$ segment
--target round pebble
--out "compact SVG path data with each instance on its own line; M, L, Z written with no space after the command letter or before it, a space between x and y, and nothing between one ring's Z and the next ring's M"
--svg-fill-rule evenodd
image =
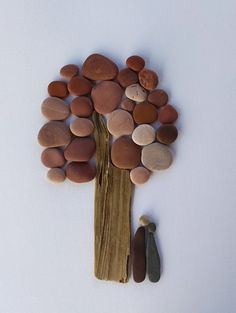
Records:
M155 89L158 83L158 78L157 74L153 71L148 69L144 69L139 72L139 81L141 85L142 86L146 89L148 90L152 90Z
M133 142L131 138L127 137L124 136L119 138L112 144L111 151L111 159L114 165L119 168L124 169L132 169L138 166L140 162L141 148Z
M87 97L76 97L78 98L73 99L70 105L70 107L72 114L73 114L80 117L88 117L92 115L93 111L93 105L91 100Z
M135 106L135 102L127 98L123 100L122 101L120 105L120 107L124 110L131 112L133 111Z
M61 81L52 81L48 86L48 94L52 97L56 97L63 98L67 97L69 93L67 88L67 84L65 82Z
M128 86L125 91L125 96L131 100L138 102L142 102L146 99L147 95L146 90L143 88L138 84L135 84Z
M159 143L156 142L151 144L144 147L142 151L142 155L141 157L142 163L145 167L151 171L161 170L166 169L171 165L172 161L172 154L168 147Z
M154 223L149 223L147 227L148 232L154 233L156 230L156 224Z
M145 215L142 215L139 219L139 223L140 225L145 227L146 226L150 223L150 219Z
M59 98L55 97L47 97L42 103L41 107L41 111L45 118L46 118L49 120L62 120L66 119L69 115L70 114L70 110L66 102Z
M132 84L134 84L138 82L138 77L137 73L136 73L128 68L124 68L126 69L122 69L118 74L117 79L121 86L125 88L126 87Z
M126 110L117 109L110 113L107 120L107 126L108 130L113 136L118 137L124 135L131 135L134 129L134 124L132 116L129 112L125 111Z
M76 118L70 125L70 129L71 131L75 136L84 137L88 136L92 134L94 130L94 125L92 121L86 118Z
M38 137L39 144L45 147L58 147L66 145L71 141L71 133L69 129L65 123L58 121L51 121L42 126L42 127L39 132Z
M64 157L63 151L57 148L48 148L44 150L41 155L41 162L42 162L44 166L51 168L62 167L64 166L66 161Z
M126 62L127 66L132 70L137 72L141 71L144 67L145 66L145 62L143 58L139 56L135 55L131 56L126 60Z
M98 84L94 87L93 88L91 94L94 105L95 110L99 113L101 114L105 114L109 113L115 109L116 109L119 104L120 104L123 93L123 91L121 87L117 83L110 81L103 81Z
M51 182L58 183L64 182L66 177L64 170L60 168L52 168L48 171L47 176L47 177Z
M65 148L64 153L65 159L68 161L75 161L82 162L89 161L93 156L96 148L96 144L94 139L89 137L84 137L86 138L74 138L69 145Z
M155 129L151 126L148 124L144 124L137 126L134 130L132 136L133 141L137 144L141 146L143 146L147 145L151 143L155 140Z
M136 167L130 171L130 178L133 183L133 184L137 185L141 185L148 181L150 177L150 171L143 167Z
M178 117L178 114L174 107L171 105L166 105L160 110L159 115L159 119L160 123L165 124L167 124L172 123L176 121Z
M85 61L82 68L82 72L83 76L89 79L94 80L111 80L115 78L118 72L118 68L116 64L105 56L98 54L91 54Z
M93 180L96 175L96 170L95 166L87 162L72 162L68 164L66 168L66 175L69 180L76 183L85 183L90 181Z
M79 67L77 65L73 64L69 64L64 66L60 69L60 75L64 78L69 80L73 77L79 74Z
M153 105L147 102L142 102L144 103L137 104L134 109L133 113L133 117L136 123L139 124L148 124L152 123L156 121L158 117L158 113L156 107Z
M148 97L148 101L158 107L158 108L163 106L167 104L168 100L168 95L164 90L159 89L151 91Z
M90 93L91 89L92 89L92 85L90 81L85 78L80 77L78 76L74 76L76 77L72 77L71 79L68 83L68 89L71 95L76 96L80 96L85 95L89 93Z
M165 144L169 144L173 143L176 139L178 135L178 131L176 127L174 125L168 124L164 124L166 125L161 125L157 131L156 136L157 140L162 143Z

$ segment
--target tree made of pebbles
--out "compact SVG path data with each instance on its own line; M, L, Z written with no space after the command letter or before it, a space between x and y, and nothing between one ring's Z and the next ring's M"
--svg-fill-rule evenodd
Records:
M178 119L178 114L174 107L168 103L168 95L163 89L156 89L158 84L158 76L154 71L146 68L144 59L139 56L131 56L126 61L127 68L119 70L116 64L111 60L99 54L92 54L84 62L81 69L75 64L66 65L59 70L62 79L51 82L48 86L49 97L42 102L41 109L42 114L48 121L40 130L38 136L39 144L47 149L42 152L41 159L43 165L49 168L47 175L48 179L54 182L62 182L67 178L74 183L86 183L96 178L95 207L95 274L97 278L124 282L128 280L127 266L130 253L130 210L133 185L140 185L147 182L152 172L166 169L172 164L172 154L168 145L176 140L178 133L177 128L172 124ZM96 150L96 166L92 160Z

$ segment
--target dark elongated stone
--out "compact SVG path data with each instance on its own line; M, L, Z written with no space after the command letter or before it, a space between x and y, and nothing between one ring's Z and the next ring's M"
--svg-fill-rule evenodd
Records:
M134 281L138 283L143 281L145 279L146 273L146 256L145 237L145 228L142 226L137 229L133 241L133 277Z
M152 230L150 229L151 231L148 231L147 238L147 247L146 251L147 257L147 269L148 277L151 282L158 282L160 278L160 274L161 270L159 253L158 252L157 247L154 236Z

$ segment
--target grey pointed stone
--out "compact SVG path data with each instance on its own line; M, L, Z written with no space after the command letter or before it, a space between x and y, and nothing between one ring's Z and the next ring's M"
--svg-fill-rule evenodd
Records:
M147 261L147 271L149 279L152 282L158 282L160 278L161 267L160 264L160 259L153 233L148 231L147 236L147 247L146 251Z

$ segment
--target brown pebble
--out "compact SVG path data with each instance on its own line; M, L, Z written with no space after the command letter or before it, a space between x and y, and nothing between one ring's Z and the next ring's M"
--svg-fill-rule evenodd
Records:
M39 132L38 137L39 144L45 147L58 147L66 145L71 141L71 133L68 126L64 123L59 121L51 121L42 126L42 127Z
M139 81L142 86L146 89L148 90L152 90L155 89L158 83L158 78L157 74L153 71L148 69L144 69L139 72Z
M148 97L148 101L158 107L161 107L167 104L168 100L168 96L166 92L164 90L159 89L151 91Z
M134 168L138 166L140 162L141 152L141 148L133 142L131 138L124 136L119 138L112 144L111 151L111 158L114 165L119 168L124 169L130 169Z
M82 162L89 161L93 156L96 148L96 144L94 139L89 137L84 137L86 138L74 138L69 145L65 148L64 153L65 159L69 161L77 161Z
M63 151L57 148L48 148L44 150L41 155L41 161L43 164L45 166L50 168L63 167L66 161L64 157Z
M166 105L160 110L159 115L159 119L160 123L165 124L167 124L172 123L176 121L178 117L178 114L174 107L171 105Z
M91 94L94 105L95 110L99 113L101 114L105 114L109 113L115 109L116 109L119 104L120 104L123 93L123 91L121 87L116 83L112 81L103 81L93 87Z
M178 135L178 131L176 127L174 125L168 124L163 124L165 125L161 125L157 131L156 136L156 137L158 141L164 144L169 144L173 143L176 139Z
M133 111L135 106L135 102L130 99L127 98L123 100L122 101L120 105L120 107L124 110L131 112Z
M142 103L136 105L133 112L133 117L136 123L139 124L147 124L152 123L156 121L158 117L158 113L155 106L150 103L146 102L142 102Z
M85 61L82 68L82 72L83 76L89 79L94 80L111 80L115 78L118 72L118 68L115 63L106 57L102 55L98 54L91 54Z
M149 180L151 172L145 168L140 166L141 167L137 167L131 170L130 174L130 178L134 185L139 185L143 184Z
M126 62L127 66L132 70L137 72L141 71L144 67L145 66L145 62L143 58L139 56L135 55L131 56L126 60Z
M75 136L84 137L88 136L92 134L94 130L94 125L92 121L86 118L76 118L70 125L70 129L71 131Z
M80 117L88 117L92 115L93 111L93 105L91 99L87 97L78 97L74 99L73 99L70 105L70 107L72 114L73 114Z
M93 180L96 175L96 170L95 166L87 162L72 162L68 164L66 168L66 174L67 178L73 182L78 183L84 183Z
M66 177L64 170L60 168L52 168L48 171L47 176L47 177L51 182L58 183L64 182Z
M69 64L64 66L60 69L60 75L64 78L69 80L73 77L79 74L79 67L77 65L73 64Z
M56 97L63 98L67 97L69 93L67 88L67 84L65 82L61 81L52 81L48 86L48 94L52 97Z
M136 73L128 68L124 68L126 69L122 69L118 74L117 79L121 86L125 88L130 85L138 82L138 77L137 73Z
M145 228L142 226L137 229L137 230L134 236L132 244L133 244L133 256L132 260L133 270L133 278L135 282L139 283L143 281L144 281L146 274L146 254L145 233Z
M118 137L124 135L131 135L134 129L134 122L131 114L125 110L117 109L110 113L107 119L107 128L108 130L113 136Z
M68 89L71 95L76 96L80 96L85 95L89 93L90 93L91 89L92 89L92 85L90 81L85 78L80 77L78 76L74 76L76 77L72 77L71 79L68 83Z
M49 120L62 120L66 119L69 115L70 114L70 110L66 102L59 98L55 97L47 97L42 103L41 107L41 111L45 118L46 118Z

